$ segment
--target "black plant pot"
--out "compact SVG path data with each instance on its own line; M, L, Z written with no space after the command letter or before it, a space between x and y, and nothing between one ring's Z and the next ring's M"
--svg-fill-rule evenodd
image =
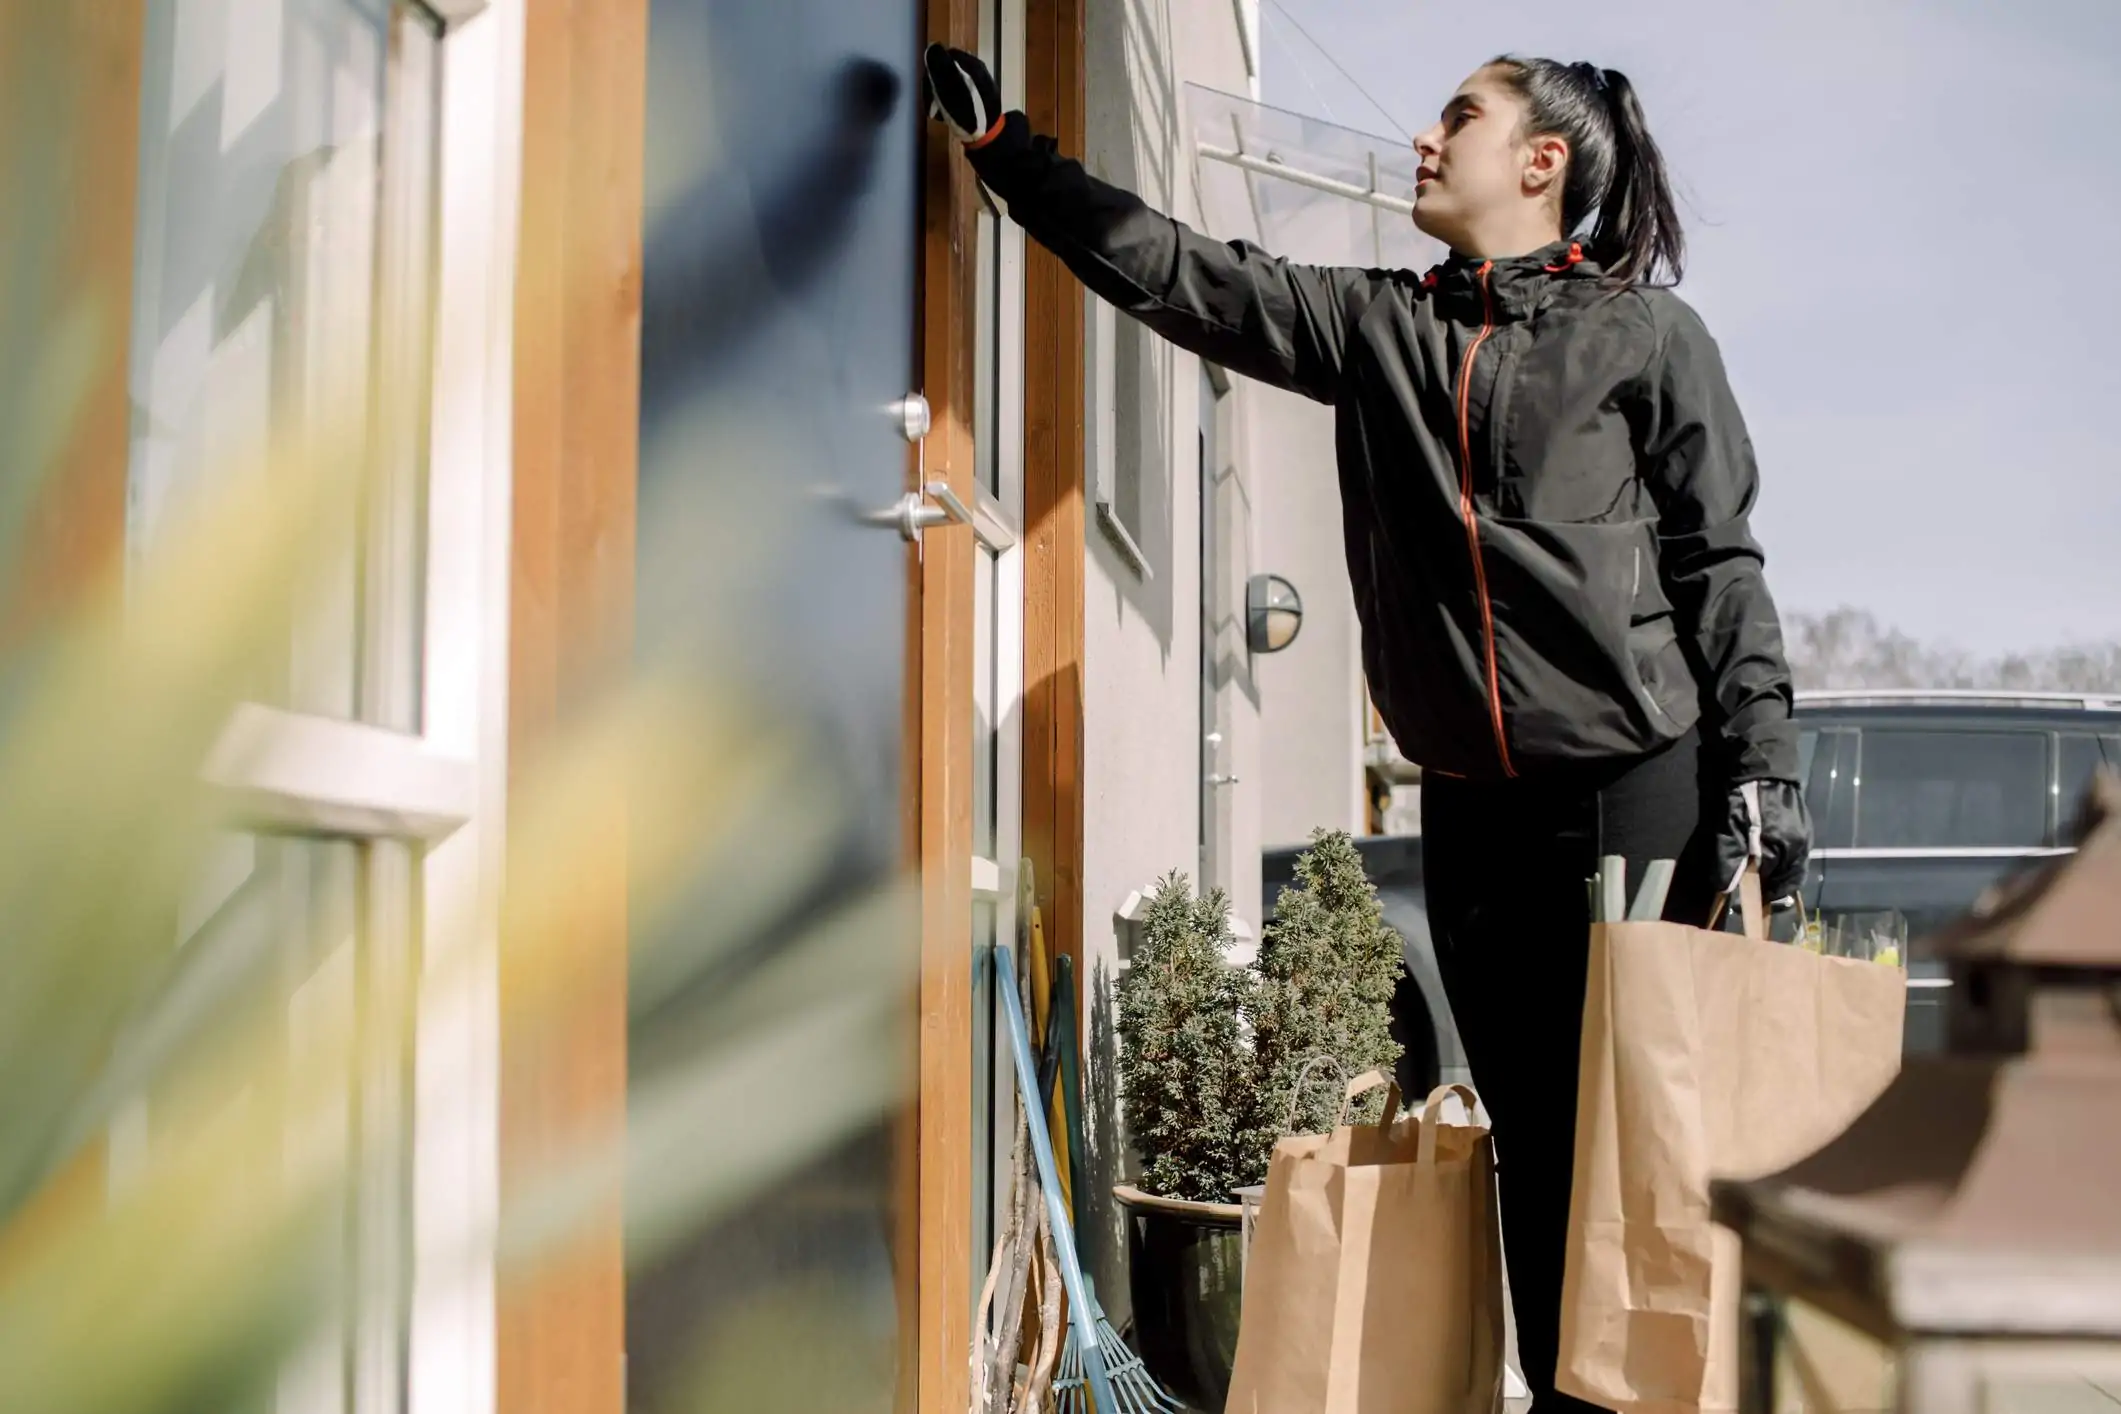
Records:
M1242 1288L1242 1210L1239 1205L1202 1203L1156 1197L1124 1185L1113 1190L1127 1213L1129 1286L1134 1319L1134 1337L1144 1364L1162 1387L1191 1410L1217 1414L1225 1408L1238 1341Z

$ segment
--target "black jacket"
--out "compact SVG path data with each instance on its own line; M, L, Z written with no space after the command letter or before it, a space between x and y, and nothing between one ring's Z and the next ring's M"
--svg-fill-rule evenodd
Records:
M1334 406L1346 546L1373 699L1403 753L1424 767L1472 779L1531 774L1558 763L1645 753L1703 721L1733 781L1798 776L1789 678L1778 620L1747 519L1758 488L1754 455L1715 344L1694 312L1669 290L1609 287L1571 245L1494 263L1455 259L1429 274L1295 265L1244 243L1217 244L1088 174L1012 112L1000 136L970 154L976 171L1027 233L1062 259L1089 289L1181 347L1234 371Z

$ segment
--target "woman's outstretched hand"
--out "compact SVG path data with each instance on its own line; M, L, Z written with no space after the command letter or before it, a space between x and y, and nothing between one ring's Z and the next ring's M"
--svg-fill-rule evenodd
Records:
M1732 787L1728 796L1727 814L1717 840L1718 877L1731 881L1725 892L1733 894L1749 857L1758 861L1763 897L1774 910L1796 906L1805 885L1813 828L1800 786L1783 780L1756 780Z
M949 124L960 143L980 144L993 138L1004 118L999 87L985 64L974 54L931 43L923 56L932 117Z

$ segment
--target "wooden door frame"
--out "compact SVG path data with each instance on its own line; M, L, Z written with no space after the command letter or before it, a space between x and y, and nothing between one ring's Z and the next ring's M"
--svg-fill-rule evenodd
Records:
M514 323L513 465L509 634L509 773L513 786L579 718L579 712L630 668L633 641L648 0L525 0L520 218ZM569 1154L621 1142L626 1113L628 924L626 863L621 849L578 864L567 958L521 959L504 901L501 965L500 1176L503 1199ZM615 1189L565 1246L497 1282L495 1405L500 1414L621 1414L625 1406L625 1282L622 1209ZM599 819L579 822L586 835L623 839L627 818L621 782L589 806ZM511 1003L557 964L570 980L567 1006L532 1008Z
M1085 459L1085 290L1059 259L1033 243L1025 255L1025 586L1023 746L1024 836L1052 948L1073 958L1078 981L1088 979L1082 964L1084 823ZM1026 0L1026 114L1034 131L1055 136L1061 153L1082 160L1086 150L1085 0Z
M62 5L28 0L0 0L0 192L17 212L36 212L53 222L42 279L0 295L0 347L75 348L83 359L77 382L63 388L65 418L42 466L10 466L13 476L39 475L14 545L21 553L0 575L0 657L26 652L108 603L122 585L131 422L128 377L137 230L140 92L145 50L145 0ZM105 1199L106 1146L99 1137L49 1179L0 1235L0 1269L31 1252L40 1233L73 1224ZM24 370L11 368L0 376L25 384Z
M0 308L0 337L43 348L74 348L85 360L79 384L62 390L77 397L46 467L12 469L16 475L39 469L45 478L30 502L20 542L23 555L0 580L0 645L12 647L82 607L88 594L116 588L124 548L131 428L127 375L133 308L141 87L145 46L145 0L63 4L10 0L0 7L0 193L53 221L46 279L20 291L24 305Z
M919 1088L913 1116L909 1182L918 1256L900 1270L918 1319L904 1330L899 1407L927 1414L955 1414L967 1405L974 1270L987 1256L970 1251L975 1122L972 1107L973 982L972 955L974 544L969 533L932 534L914 571L908 666L909 838L917 839L922 933L919 1009ZM1059 260L1032 246L1025 263L1024 675L1023 796L1025 847L1056 948L1079 957L1082 927L1082 650L1084 637L1083 432L1083 291ZM927 443L927 475L946 479L967 504L975 497L975 343L978 189L957 145L938 125L929 125L924 143L919 365L935 423ZM1027 115L1036 130L1058 135L1063 153L1084 154L1084 0L1026 0ZM925 37L970 51L978 48L979 0L926 0Z
M929 536L915 567L908 668L914 826L920 884L919 1071L902 1233L911 1231L915 1259L900 1262L901 1290L916 1318L903 1324L897 1408L928 1414L958 1414L969 1398L972 1289L971 1212L974 1173L972 1084L973 1002L972 942L974 577L977 549L967 527ZM976 499L975 425L978 194L968 165L942 125L924 122L917 367L934 417L926 448L926 476L947 481L967 505ZM969 50L978 49L979 0L926 0L923 39Z

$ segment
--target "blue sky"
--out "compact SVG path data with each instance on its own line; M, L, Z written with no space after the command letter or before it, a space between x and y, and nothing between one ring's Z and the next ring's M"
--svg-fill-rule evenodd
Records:
M1756 520L1777 598L1797 611L1854 604L1919 637L1985 654L2121 637L2121 255L2121 0L1456 0L1262 0L1265 101L1383 134L1394 130L1291 24L1292 15L1409 131L1419 131L1467 72L1503 50L1620 67L1633 79L1680 184L1693 255L1683 290L1720 340L1761 459L1764 490Z

